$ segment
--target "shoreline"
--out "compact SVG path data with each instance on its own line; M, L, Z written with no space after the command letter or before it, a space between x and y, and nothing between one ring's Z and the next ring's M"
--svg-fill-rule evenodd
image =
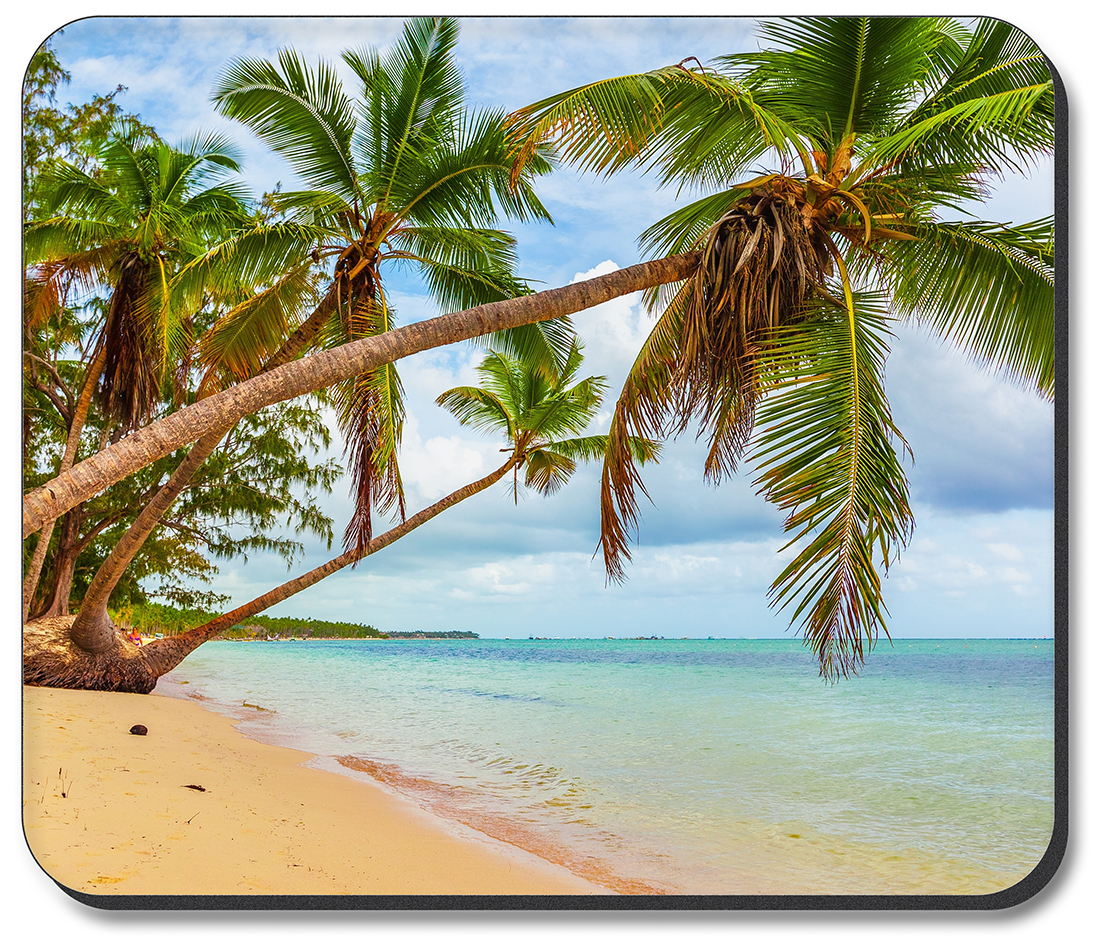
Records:
M381 894L582 895L614 892L505 841L435 815L377 783L311 766L318 755L253 740L236 729L234 721L187 698L23 687L23 825L29 849L43 870L58 883L88 894ZM135 723L149 728L145 737L128 733Z

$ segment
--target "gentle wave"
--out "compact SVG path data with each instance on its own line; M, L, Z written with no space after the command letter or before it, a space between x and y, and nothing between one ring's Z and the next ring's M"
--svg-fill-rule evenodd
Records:
M168 693L189 693L241 719L245 734L323 755L369 774L437 813L534 852L616 890L637 893L981 893L1005 887L1024 877L1043 855L1053 826L1053 645L1041 640L902 640L876 649L861 677L828 687L817 678L810 653L791 640L493 640L356 642L207 643L166 679Z

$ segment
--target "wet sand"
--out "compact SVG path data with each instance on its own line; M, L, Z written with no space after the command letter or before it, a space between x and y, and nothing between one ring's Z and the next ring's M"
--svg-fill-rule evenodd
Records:
M80 892L105 895L258 894L346 895L353 894L606 894L610 891L514 846L427 813L411 801L370 783L307 766L313 755L248 739L234 728L233 721L189 701L164 696L72 691L24 687L23 820L28 844L37 861L55 881ZM148 727L145 737L129 733L135 723Z

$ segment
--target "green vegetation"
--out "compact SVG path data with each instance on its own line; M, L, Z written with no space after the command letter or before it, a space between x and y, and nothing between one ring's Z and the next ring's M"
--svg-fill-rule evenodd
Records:
M195 267L215 245L222 253L237 234L264 228L262 206L252 203L231 176L238 166L227 141L206 135L173 149L112 99L123 90L62 112L52 106L58 84L68 77L47 46L33 59L24 96L26 184L24 351L23 470L25 487L35 487L143 423L194 401L208 358L202 358L205 333L243 294L251 296L257 284ZM100 587L103 607L166 601L185 607L213 607L226 598L195 588L218 572L214 561L266 550L292 560L303 545L278 533L280 524L332 541L332 524L316 500L342 473L338 463L313 459L331 436L321 414L324 394L249 416L213 451L163 521L157 518ZM25 543L24 616L65 616L73 604L88 602L89 587L132 528L137 512L149 505L186 454L183 450L158 460L67 513L55 530L51 525Z
M257 635L255 629L261 630L260 635L315 638L343 638L347 639L368 638L387 638L387 634L381 632L373 626L355 623L314 619L276 616L257 616L222 632L223 638L252 638Z
M1027 36L1003 20L912 17L793 17L761 22L761 50L720 57L706 66L693 60L575 88L522 109L513 118L526 155L552 142L565 162L602 175L639 167L667 185L705 194L652 225L639 241L651 253L701 253L695 273L673 290L649 293L659 319L633 365L615 409L603 478L601 543L609 578L623 580L643 489L626 437L680 434L693 425L709 447L704 476L716 484L747 460L760 493L788 516L784 525L796 554L773 582L769 596L804 633L828 679L859 669L866 645L887 629L880 578L910 539L914 525L901 458L909 448L892 418L884 381L894 318L916 323L1046 397L1054 395L1054 295L1053 218L1013 226L974 219L973 208L997 176L1028 169L1054 150L1054 88L1044 55Z
M478 633L463 631L437 631L383 632L368 624L297 617L257 615L221 631L215 638L248 640L270 636L321 639L361 639L365 638L388 639L479 639ZM111 617L120 627L136 629L145 635L177 636L216 618L217 613L198 608L175 607L167 604L146 602L127 605L111 610Z
M146 636L161 633L167 636L181 633L209 619L212 614L206 610L198 608L177 607L167 604L151 602L144 602L125 605L111 611L111 616L120 627L135 629Z
M332 524L316 502L341 470L306 456L329 440L320 410L329 387L350 457L355 503L343 546L357 560L372 549L371 510L406 512L397 462L404 411L395 359L436 346L491 334L496 348L480 369L485 389L457 387L439 398L463 423L506 434L513 449L506 471L548 495L585 459L603 459L601 545L609 577L623 580L644 487L636 466L657 456L656 441L696 425L709 448L703 475L716 483L747 461L759 492L783 511L793 556L769 591L805 635L828 679L856 670L887 621L880 582L914 528L902 458L909 448L892 418L884 381L894 318L918 324L1049 398L1054 392L1053 220L1008 226L964 217L997 175L1028 168L1053 151L1053 83L1041 51L1007 22L930 17L807 17L764 22L762 50L602 81L540 101L512 115L467 110L455 54L458 26L450 17L411 20L392 49L344 52L357 92L349 96L330 64L310 68L293 52L229 64L213 95L222 114L242 122L289 162L309 189L253 199L240 186L231 142L210 134L171 147L114 101L121 88L80 107L57 110L54 92L67 75L47 47L36 53L25 87L24 478L24 618L80 611L64 639L42 636L23 664L27 682L146 691L203 638L160 640L137 657L122 650L106 608L168 600L198 614L220 601L192 587L215 573L214 559L262 549L293 557L299 542L270 536L283 524L331 539ZM704 193L641 234L651 262L536 296L515 273L514 241L497 219L549 219L532 186L556 159L605 174L630 168L655 173L662 184ZM580 357L567 315L640 289L660 317L629 372L606 437L579 437L602 385L571 384ZM443 309L483 307L397 329L382 276L395 264L414 268Z
M188 651L242 623L341 570L381 550L454 505L490 487L512 470L514 496L518 502L520 469L525 470L524 483L545 495L552 494L572 476L578 460L598 460L606 450L607 436L565 437L561 434L583 432L592 421L602 401L606 378L590 377L575 381L583 358L579 341L573 339L561 370L526 358L491 351L478 368L483 387L456 387L439 396L437 402L453 412L463 424L504 435L508 443L508 459L494 472L453 492L370 541L361 549L354 546L326 563L292 579L238 607L188 631L179 641L180 650ZM638 439L632 443L638 462L654 461L660 448L653 441Z
M466 308L530 292L515 274L514 237L497 227L500 215L519 220L550 218L533 190L533 178L548 173L551 166L540 152L515 175L503 112L467 109L455 52L459 24L450 17L407 21L400 40L385 52L369 48L344 51L342 58L357 80L356 94L349 96L331 63L307 64L292 50L282 50L276 62L244 58L228 65L212 94L221 113L242 123L292 165L308 189L274 196L274 206L296 220L324 231L315 255L334 267L330 292L339 309L325 319L324 344L331 346L382 334L395 327L395 313L387 295L386 278L398 265L418 269L429 296L446 310ZM363 551L372 536L371 511L406 513L398 459L404 416L402 384L392 361L335 385L332 395L346 444L355 508L345 531L345 549ZM555 354L537 325L511 340L538 347L552 363Z
M398 639L418 639L422 638L435 639L475 639L479 638L479 634L473 632L461 631L423 631L421 632L391 632L387 634L387 638Z

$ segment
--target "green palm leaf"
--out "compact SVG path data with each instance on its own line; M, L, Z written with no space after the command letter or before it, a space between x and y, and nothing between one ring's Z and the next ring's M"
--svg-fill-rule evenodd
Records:
M999 173L1030 163L1053 147L1053 93L1050 73L1041 51L1026 35L1002 20L978 19L971 32L961 32L957 42L941 45L926 97L888 138L911 134L906 159L928 165L957 162L961 159ZM1031 89L1038 94L1013 96L1017 92ZM981 106L987 102L986 121L981 120ZM948 121L936 120L953 109ZM913 137L911 130L920 127L923 133ZM887 152L894 143L883 143Z
M983 361L1010 372L1050 397L1054 390L1053 219L1049 218L1032 223L1015 226L979 222L926 224L914 230L920 240L895 244L882 267L892 286L895 310L931 327L939 334L966 348Z
M590 377L574 382L583 360L582 347L574 335L561 371L548 372L542 364L492 350L478 367L482 387L462 386L443 392L436 402L453 413L462 425L505 435L513 451L515 476L512 485L518 502L518 473L523 468L525 485L547 496L561 488L575 472L578 462L601 460L606 454L610 437L599 435L567 435L582 433L596 415L606 388L606 378ZM633 436L625 442L634 460L640 463L656 461L661 450L655 441Z
M281 346L301 321L304 304L316 301L316 291L311 274L311 266L308 261L289 270L273 284L253 294L220 317L201 337L198 347L198 364L205 372L199 386L199 396L206 396L224 383L241 381L258 374L263 365Z
M530 292L526 284L515 276L514 240L495 226L500 213L519 219L550 218L531 187L533 178L550 168L544 152L538 149L528 170L511 179L512 142L503 130L501 113L467 111L455 50L459 26L454 18L423 18L407 21L397 42L383 52L368 48L345 51L342 59L358 81L354 99L344 91L331 65L305 66L292 51L281 53L277 64L243 59L229 68L214 94L223 113L242 120L291 162L312 189L278 195L275 204L296 222L326 231L317 244L318 256L332 260L335 278L327 298L335 298L340 315L327 326L329 344L388 331L390 318L383 274L397 264L415 266L433 298L445 309L461 309ZM397 456L403 414L400 379L389 364L342 386L337 397L355 481L356 511L344 539L361 549L370 536L371 507L405 514ZM554 359L555 330L519 331L505 341L515 350L538 351L547 366Z
M910 105L911 90L923 82L931 69L931 53L948 39L948 23L943 18L925 17L787 17L761 22L760 35L776 48L737 56L721 57L718 62L737 71L739 77L752 91L754 98L819 143L838 147L847 135L872 133L896 121Z
M600 81L565 92L517 110L510 119L515 138L523 143L517 149L516 168L520 168L551 138L563 160L584 170L608 175L632 164L657 168L662 183L713 185L716 181L726 184L752 162L773 147L783 156L803 150L797 133L787 122L757 102L746 88L720 75L690 71L680 66L670 66L650 72Z
M863 664L865 644L872 646L880 631L887 632L877 564L885 570L910 538L912 527L906 480L892 441L904 442L893 423L882 384L889 334L885 297L868 294L848 296L848 311L820 306L819 312L801 325L779 331L766 361L771 390L758 409L756 441L750 458L758 471L755 482L764 496L789 514L784 526L798 552L771 586L772 602L791 611L791 625L798 624L820 660L822 675L829 679L848 674Z
M552 165L542 151L535 151L519 177L512 178L512 157L515 143L505 129L503 111L487 111L457 113L446 128L439 129L433 137L430 149L422 149L430 160L406 160L402 165L402 177L394 180L389 191L390 201L404 206L404 216L421 225L484 227L491 225L499 209L509 218L524 221L535 219L551 220L550 215L535 193L532 184L533 178L550 172Z
M352 103L344 91L334 70L323 62L313 70L291 50L281 50L277 65L262 60L240 59L230 65L216 84L212 97L220 112L245 123L274 150L286 157L297 172L315 188L337 192L350 202L355 199L358 190L350 153L350 144L355 125Z
M436 399L436 403L455 415L462 425L488 432L497 432L505 434L509 439L516 435L511 413L503 401L494 393L488 390L470 386L459 386L446 391Z

